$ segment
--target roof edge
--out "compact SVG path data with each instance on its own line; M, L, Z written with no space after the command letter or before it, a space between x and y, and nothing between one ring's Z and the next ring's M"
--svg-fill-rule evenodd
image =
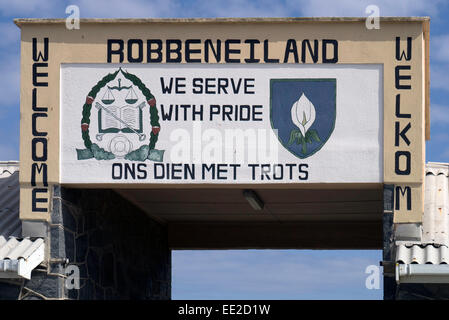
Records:
M17 171L19 170L19 161L0 161L0 179L5 178L6 178L12 175ZM7 173L7 175L4 174Z
M426 163L426 166L432 166L445 167L449 167L449 163L443 162L430 162L430 161Z
M19 165L19 161L17 160L10 160L8 161L0 161L0 166L17 166Z
M224 18L81 18L80 23L96 23L100 24L115 23L138 23L142 24L149 23L229 23L246 22L259 23L300 22L361 22L365 21L367 17L296 17L274 18L264 18L260 17L254 18L247 17L235 18L228 18L222 17ZM20 27L27 24L58 24L65 23L66 19L64 18L17 18L13 20L16 25ZM380 17L380 22L422 22L429 21L430 17L426 16L420 17L398 17L392 16L390 17Z
M426 164L426 175L430 174L437 175L443 174L444 175L447 177L449 177L449 163L433 162L429 162L427 163Z

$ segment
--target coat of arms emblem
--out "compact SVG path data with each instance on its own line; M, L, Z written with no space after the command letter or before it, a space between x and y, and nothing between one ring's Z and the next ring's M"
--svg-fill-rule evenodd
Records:
M311 156L320 150L330 137L334 129L336 117L336 79L271 79L270 84L270 116L272 128L277 130L278 139L284 147L297 157L303 159Z
M78 160L92 159L101 160L122 159L138 161L152 160L157 161L162 161L164 151L155 149L160 130L158 111L156 107L156 100L150 91L137 76L120 69L103 77L90 91L83 106L81 124L81 133L86 149L76 149ZM143 116L145 108L149 110L147 117ZM143 118L149 118L146 122Z

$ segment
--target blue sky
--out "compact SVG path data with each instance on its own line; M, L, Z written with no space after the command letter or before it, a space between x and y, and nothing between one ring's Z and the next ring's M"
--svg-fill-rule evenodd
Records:
M368 0L294 0L272 1L209 0L205 1L159 0L152 1L134 0L82 0L78 1L10 0L0 0L0 68L2 75L0 79L0 138L0 160L15 160L19 158L19 48L20 32L11 19L20 17L35 18L66 17L65 8L72 4L79 5L81 17L87 18L140 17L287 17L310 16L365 16L365 8L371 4L378 5L381 16L431 16L431 48L430 52L431 70L431 140L426 143L426 161L449 162L449 23L447 19L449 12L449 1L435 0L384 0L380 1ZM367 265L377 265L381 257L381 251L334 251L258 250L236 251L173 251L173 298L178 299L345 299L382 299L382 290L369 290L365 288L365 269Z

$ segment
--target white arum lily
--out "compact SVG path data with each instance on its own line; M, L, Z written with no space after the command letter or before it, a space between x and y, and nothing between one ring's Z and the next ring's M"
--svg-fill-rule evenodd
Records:
M304 137L305 137L306 133L312 125L314 123L316 114L315 108L311 101L306 97L303 93L299 99L292 105L291 111L291 115L293 123L297 126Z

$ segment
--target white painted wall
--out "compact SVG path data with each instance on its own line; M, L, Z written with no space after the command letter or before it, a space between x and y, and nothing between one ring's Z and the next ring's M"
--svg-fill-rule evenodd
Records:
M195 171L199 174L202 162L232 163L224 157L234 154L240 160L235 163L241 164L234 181L232 169L227 175L228 180L201 179L201 174L194 180L153 180L153 167L156 162L146 161L147 179L130 179L112 180L112 163L132 163L124 159L104 160L77 160L76 148L84 149L80 126L82 115L82 108L89 90L105 75L118 69L119 65L107 64L64 64L61 68L60 175L61 183L177 183L334 183L383 182L383 77L381 65L274 65L166 65L158 64L136 65L123 65L124 69L138 76L156 98L159 111L161 129L156 149L165 150L164 163L196 163ZM296 157L279 143L270 124L270 82L271 78L335 78L337 87L336 104L337 115L334 132L320 151L305 159ZM210 104L263 104L263 122L209 121L207 111L204 121L162 121L160 104L204 104L205 112ZM258 145L246 145L242 153L236 149L222 148L223 159L206 157L210 136L225 135L225 129L253 129L265 134L265 138L277 147L276 159L265 159L261 156L266 150ZM255 94L200 95L191 93L190 83L194 77L255 78ZM298 180L297 175L290 179L287 174L282 180L261 180L259 175L253 180L251 169L247 167L248 161L252 163L308 164L308 181ZM161 94L160 77L186 77L188 94ZM93 105L91 116L90 132L91 140L107 149L107 134L102 142L95 140L95 133L98 129L97 110ZM144 133L148 142L150 132L148 103L143 110ZM142 144L135 134L126 134L135 149ZM190 153L176 157L176 152L189 149ZM122 85L129 85L126 81L122 79ZM137 92L142 101L144 96ZM101 98L103 90L96 97ZM112 85L117 85L116 79Z

